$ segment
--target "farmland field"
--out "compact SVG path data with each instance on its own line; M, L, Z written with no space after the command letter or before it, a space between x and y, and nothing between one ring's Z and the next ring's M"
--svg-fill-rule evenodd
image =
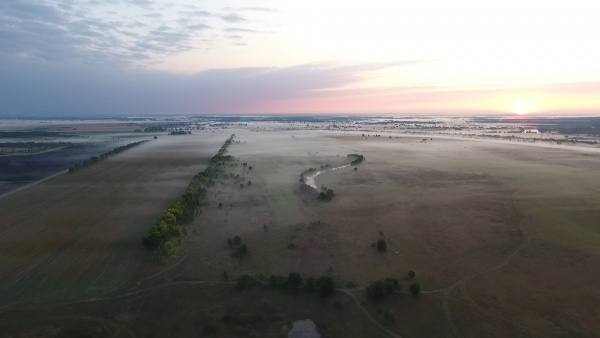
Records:
M22 191L0 199L0 213L2 217L0 247L0 294L2 306L60 301L89 296L96 296L106 294L131 282L145 268L148 258L141 245L141 238L176 196L182 192L193 175L202 170L227 136L220 135L180 137L176 140L164 138L153 140L74 174L65 174Z
M417 135L375 127L368 132L315 130L319 128L260 122L230 127L218 133L203 132L152 141L73 175L63 175L0 200L0 212L3 216L0 256L3 311L0 316L0 327L13 336L232 336L285 337L294 320L313 319L323 337L522 336L593 336L598 335L600 262L599 246L600 152L598 148L476 139L431 133ZM201 206L202 214L189 224L179 251L167 262L157 263L142 248L140 238L231 134L236 134L227 152L234 157L220 164L218 174ZM240 290L232 285L245 274L264 282L272 275L286 275L297 271L304 277L333 276L338 289L331 298L321 298L315 293L258 286ZM349 154L364 155L364 162L317 175L315 182L334 191L331 201L317 199L317 191L303 188L299 176L308 169L344 166L350 162ZM399 279L400 290L380 301L370 300L364 287L385 276ZM249 248L246 256L236 256L228 241L236 236ZM419 282L422 293L414 297L407 292L411 282ZM374 243L385 239L388 250L379 253ZM406 276L409 270L417 272L414 278Z

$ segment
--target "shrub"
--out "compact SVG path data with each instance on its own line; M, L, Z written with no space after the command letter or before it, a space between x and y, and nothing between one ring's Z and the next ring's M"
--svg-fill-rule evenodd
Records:
M269 279L269 286L274 288L277 287L282 287L286 285L287 281L286 277L285 276L275 275L271 275Z
M297 289L301 286L302 282L302 278L300 273L298 272L293 272L291 273L290 273L287 279L287 283L286 283L288 287L293 289Z
M415 276L416 275L414 271L410 270L408 273L408 275L409 279L413 279Z
M240 246L241 244L241 238L237 235L235 235L233 239L233 244L236 246Z
M333 277L329 276L321 276L316 282L319 292L320 295L324 297L328 297L332 295L335 289L335 283Z
M233 257L238 258L244 257L244 256L248 254L248 250L246 244L241 244L240 246L236 248L234 252L232 254Z
M313 277L309 277L306 279L305 288L306 290L310 292L315 290L316 282L314 278Z
M410 284L409 289L410 293L414 296L417 296L420 292L420 285L416 282L414 282Z
M378 239L376 243L377 250L381 252L385 252L387 249L387 244L385 240L381 239Z
M391 294L396 290L400 288L399 281L395 278L386 277L385 279L381 279L373 282L366 288L366 293L369 298L373 300L378 300L384 298L386 295Z
M366 289L366 293L369 298L373 300L377 300L382 299L385 295L385 285L383 281L382 280L378 280L376 281L371 283Z
M240 290L244 290L252 286L256 283L256 281L251 275L245 274L238 278L238 279L236 283L236 288Z

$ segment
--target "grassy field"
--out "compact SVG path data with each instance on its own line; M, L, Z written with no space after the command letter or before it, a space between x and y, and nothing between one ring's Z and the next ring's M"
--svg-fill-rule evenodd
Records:
M239 292L230 284L210 283L224 280L225 271L232 281L244 274L265 277L299 271L304 277L331 274L341 289L352 283L358 286L352 291L375 321L403 337L442 336L598 336L600 261L598 220L600 216L600 152L595 148L557 147L433 136L391 134L392 138L328 131L272 131L266 123L260 132L239 129L196 138L211 145L201 149L185 143L186 137L176 139L184 145L167 142L145 145L82 172L83 178L64 176L19 196L9 205L0 199L0 212L13 212L11 224L27 218L30 225L14 232L3 224L3 240L13 244L0 247L3 289L33 302L98 295L125 286L116 298L58 308L49 316L49 309L32 310L30 319L19 319L22 312L7 312L0 319L4 331L19 335L157 336L225 336L286 337L293 320L313 319L323 337L386 337L349 296L340 291L328 300L300 291L254 288ZM163 267L145 259L138 240L171 201L164 195L176 196L189 180L188 167L200 163L182 155L194 150L197 157L210 158L230 133L237 134L228 152L236 158L225 164L202 206L202 214L190 225L179 254ZM346 154L362 154L367 159L361 164L321 174L315 182L334 190L336 196L329 202L319 201L315 193L300 190L300 172L323 165L341 166L350 162ZM372 281L388 276L400 279L400 292L380 301L368 300L363 289ZM242 258L234 258L226 240L238 234L250 253ZM413 269L424 293L415 298L406 293L411 281L405 276ZM60 219L66 215L71 218L60 227L36 226L35 220ZM389 244L386 253L378 252L371 244L382 238ZM27 201L34 207L24 215L13 210ZM58 283L71 280L73 284L65 295ZM94 205L108 205L109 214L93 209ZM95 213L88 220L74 219L86 214L82 210ZM39 287L54 292L46 297L35 290ZM27 266L20 287L19 266ZM54 205L70 211L57 216ZM385 312L394 313L395 321L386 320ZM164 273L142 280L167 267ZM86 223L89 227L63 226ZM110 183L122 175L129 178ZM95 189L100 196L87 195ZM42 197L57 196L48 201Z
M185 188L191 177L202 169L221 145L226 136L185 136L176 140L167 137L152 141L118 155L71 175L66 174L6 197L0 199L0 212L2 219L0 226L0 297L2 306L51 302L106 294L131 282L141 272L149 259L141 246L141 238L167 207ZM153 262L149 268L154 269Z
M560 334L579 326L582 333L598 332L598 327L587 314L581 324L574 323L581 313L595 312L579 302L568 315L559 304L578 294L578 289L565 289L554 297L536 290L562 280L571 285L584 284L587 299L600 300L600 292L592 290L597 273L589 266L598 267L597 234L599 176L600 160L592 148L579 151L480 141L435 138L422 143L422 137L374 138L319 132L280 132L275 133L238 133L238 139L245 143L232 145L230 153L254 167L252 171L234 165L230 171L252 181L252 187L240 188L232 182L221 181L204 213L185 244L190 260L179 276L192 279L216 279L226 270L235 277L244 273L277 274L300 271L304 276L331 273L342 285L351 281L361 286L381 277L404 277L409 270L416 270L419 282L425 291L440 288L468 274L499 263L528 236L533 236L533 243L514 259L514 266L520 266L527 257L535 257L544 268L534 269L535 263L525 264L517 275L528 275L525 279L513 278L508 267L470 279L464 287L467 299L458 288L450 293L450 308L459 311L454 316L456 324L465 335L487 334L484 324L470 325L473 313L482 316L476 305L480 294L491 298L490 303L508 297L506 287L499 287L494 278L518 284L520 298L530 294L529 302L515 299L496 310L492 305L487 315L499 336L540 332ZM297 192L299 173L306 169L329 163L335 166L347 163L347 153L361 153L368 159L354 171L352 167L326 173L316 178L316 183L334 189L336 196L331 202L321 202ZM239 234L250 249L249 257L241 261L231 258L225 240ZM378 253L370 245L381 237L388 242L388 253ZM557 261L555 256L567 251L577 253L567 262ZM420 332L397 325L397 333L418 336ZM572 273L562 276L551 273L553 263ZM435 317L421 325L448 328ZM514 319L509 314L517 309L530 315ZM544 321L557 321L555 330L547 331ZM503 316L511 319L511 325L495 323ZM397 313L410 311L399 302ZM546 319L535 322L541 312ZM289 243L294 243L296 249L288 249ZM405 291L409 282L401 282Z

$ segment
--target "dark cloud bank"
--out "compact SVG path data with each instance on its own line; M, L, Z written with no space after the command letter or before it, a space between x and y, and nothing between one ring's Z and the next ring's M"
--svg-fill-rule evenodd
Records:
M310 64L281 68L256 68L216 69L190 74L176 74L157 71L78 67L45 62L13 62L0 64L0 114L4 116L63 116L86 115L143 114L244 113L263 102L309 97L319 90L335 88L360 80L369 72L389 67L391 64L378 64L342 65L331 63Z

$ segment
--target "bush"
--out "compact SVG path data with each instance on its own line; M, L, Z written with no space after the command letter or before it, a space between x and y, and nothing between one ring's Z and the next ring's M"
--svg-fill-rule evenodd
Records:
M333 199L334 195L334 193L332 189L326 189L324 186L323 189L324 190L319 193L319 199L325 201L329 201Z
M377 250L381 252L385 252L387 249L387 244L385 240L381 239L378 239L376 243Z
M396 290L398 290L400 287L398 279L394 278L386 277L385 279L381 279L373 282L366 288L366 293L369 298L373 300L378 300L384 298L386 295L391 294Z
M377 300L382 299L385 295L385 285L383 281L382 280L378 280L376 281L371 283L366 289L366 293L369 298L373 300Z
M241 238L237 235L235 235L233 239L233 244L236 246L240 246L241 244Z
M241 258L248 254L249 251L248 250L246 244L241 244L240 246L236 248L234 252L232 253L232 257L239 258Z
M410 284L409 289L410 293L414 296L417 296L420 292L420 285L416 282L414 282Z
M245 274L238 278L238 279L236 283L236 288L240 290L244 290L256 284L256 281L251 275Z
M306 279L305 288L306 290L310 292L315 290L316 284L316 282L314 278L313 277L309 277Z
M277 287L283 287L286 285L287 281L286 277L285 276L275 275L271 275L269 279L269 286L274 288Z
M297 289L301 286L302 282L302 277L300 273L298 272L293 272L291 273L290 273L287 279L287 286L292 289Z
M335 288L335 283L333 277L329 276L321 276L316 282L317 287L321 296L326 297L333 295Z
M410 270L408 273L408 275L409 279L413 279L415 276L416 275L414 271Z

